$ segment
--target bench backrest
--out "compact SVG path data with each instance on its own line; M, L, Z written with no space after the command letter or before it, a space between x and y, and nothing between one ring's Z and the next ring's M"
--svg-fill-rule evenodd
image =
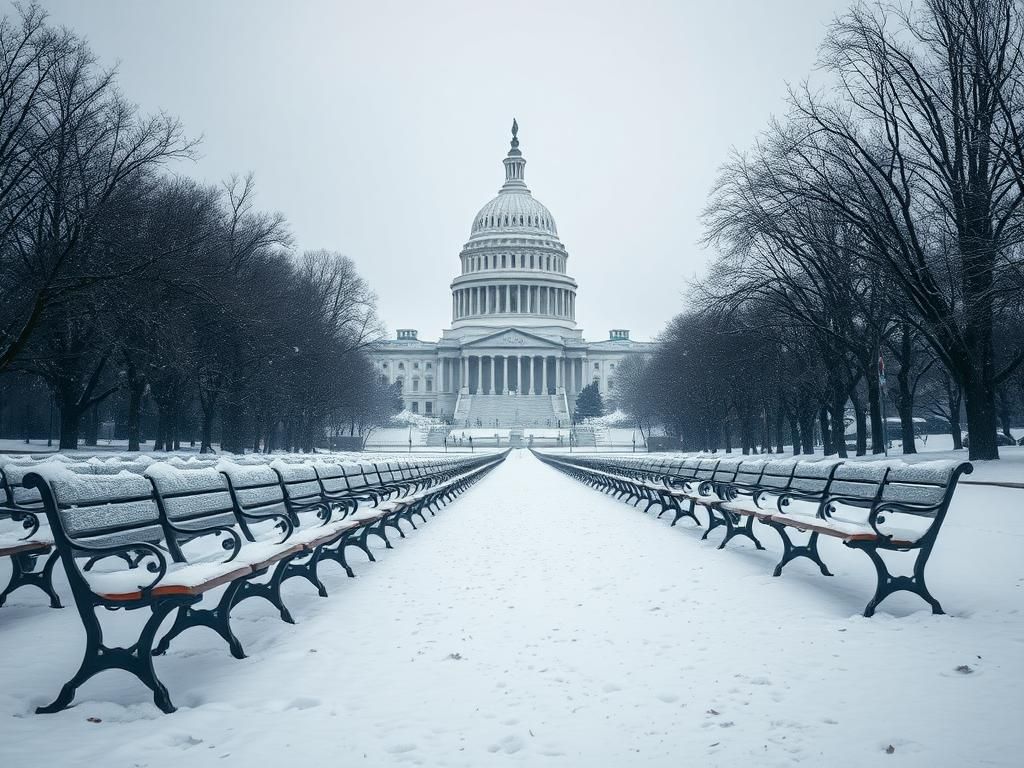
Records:
M34 487L40 487L45 502L49 494L47 513L56 538L64 538L71 547L120 547L138 543L154 543L163 541L164 534L159 511L149 480L141 475L126 472L116 475L79 475L57 465L37 466L24 480Z
M343 465L321 461L315 463L313 466L322 488L323 492L334 495L342 494L347 492L349 487L346 481Z
M243 466L228 462L221 462L216 467L227 479L229 490L238 512L262 516L287 513L283 488L280 478L273 468L266 464Z
M371 484L369 478L365 475L366 468L361 462L344 465L345 476L349 489L354 491L364 489Z
M829 497L843 497L843 503L855 506L869 506L880 497L886 478L892 467L889 462L869 461L848 461L836 467L829 490Z
M734 485L745 487L757 486L765 468L769 462L764 459L747 459L742 461L740 465L737 469L733 481Z
M306 505L313 504L321 501L321 489L314 466L310 463L294 464L288 464L281 462L274 462L270 467L276 472L283 487L286 499L290 504Z
M964 462L950 461L931 461L914 464L893 466L887 475L880 500L896 511L928 517L935 517L947 506L960 474L969 474L973 469L972 465Z
M741 459L722 459L716 466L712 475L711 480L714 484L722 484L734 482L742 461Z
M148 468L146 474L153 486L158 503L167 519L180 529L191 530L213 527L232 527L237 523L234 507L226 478L223 473L211 468L181 470L165 465L155 465Z
M22 480L38 464L34 462L11 462L0 468L0 506L25 509L38 509L42 503L38 489L23 487Z
M705 458L699 460L692 479L704 481L712 479L720 461L718 458Z
M821 499L829 490L834 474L843 462L829 459L796 462L790 483L787 489L787 495L801 497L809 499Z
M775 492L781 492L788 488L798 462L792 459L777 459L768 462L763 469L758 485L763 489Z

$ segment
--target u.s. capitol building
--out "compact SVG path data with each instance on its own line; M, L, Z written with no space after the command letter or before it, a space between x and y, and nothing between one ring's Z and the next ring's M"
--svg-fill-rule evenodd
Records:
M400 382L405 408L423 415L453 418L455 425L566 425L580 389L595 381L603 396L614 395L616 368L626 356L648 350L650 343L631 341L628 330L610 330L607 340L587 342L575 323L577 283L568 273L569 253L559 238L552 213L530 193L524 179L526 161L519 148L518 126L513 122L511 147L504 161L505 181L496 197L483 206L472 221L470 236L460 253L461 273L452 280L452 323L437 343L420 340L415 329L398 329L396 338L378 343L372 354L383 382Z

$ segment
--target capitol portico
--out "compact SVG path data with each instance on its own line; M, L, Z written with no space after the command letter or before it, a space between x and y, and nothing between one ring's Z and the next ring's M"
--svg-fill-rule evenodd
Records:
M577 282L568 274L569 253L561 242L552 213L532 195L525 182L525 160L519 147L518 126L513 122L511 147L504 160L505 180L496 197L482 207L473 220L469 237L460 254L460 273L452 282L452 324L437 342L421 341L414 329L400 329L395 338L378 343L372 354L383 382L400 382L405 408L420 414L454 418L456 423L495 425L568 423L579 390L595 381L603 396L614 395L615 368L627 356L647 349L650 344L631 341L627 330L612 330L605 341L587 342L576 325Z

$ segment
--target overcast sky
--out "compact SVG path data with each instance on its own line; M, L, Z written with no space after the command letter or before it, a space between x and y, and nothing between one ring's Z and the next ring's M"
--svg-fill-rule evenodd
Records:
M786 85L808 75L827 25L849 0L638 0L578 2L412 2L320 0L42 0L54 23L69 25L88 38L102 63L119 65L121 89L146 110L163 109L180 117L190 134L203 137L199 161L180 170L208 183L251 170L257 178L260 207L285 213L299 249L326 248L348 253L379 295L381 316L389 328L418 328L422 338L435 339L450 320L450 285L475 212L498 191L513 116L518 119L528 187L552 212L570 256L567 270L580 282L576 317L589 339L605 338L609 328L632 328L634 338L651 338L695 297L684 294L686 279L702 272L710 256L699 248L700 214L718 167L732 146L748 147L771 116L783 110Z

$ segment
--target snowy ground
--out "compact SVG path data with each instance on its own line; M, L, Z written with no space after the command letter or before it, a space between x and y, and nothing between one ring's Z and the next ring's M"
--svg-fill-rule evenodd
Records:
M142 686L122 673L106 673L83 688L75 708L49 717L29 713L52 697L77 664L82 637L73 608L51 611L34 592L21 591L0 612L0 765L205 766L291 764L471 766L766 766L944 766L1019 765L1024 748L1024 557L1024 490L962 487L933 556L929 582L950 615L932 617L914 597L892 597L873 620L858 616L874 585L867 558L826 541L822 552L837 577L823 578L808 562L796 561L779 580L769 575L779 550L770 531L764 531L765 553L741 544L719 552L686 523L673 529L543 466L526 451L514 451L502 466L373 564L358 561L354 581L330 564L324 568L330 598L318 599L299 579L288 583L287 598L299 625L284 625L258 600L239 607L236 627L250 658L236 662L205 629L188 631L156 665L180 711L161 716ZM103 614L108 619L136 621L134 616Z

